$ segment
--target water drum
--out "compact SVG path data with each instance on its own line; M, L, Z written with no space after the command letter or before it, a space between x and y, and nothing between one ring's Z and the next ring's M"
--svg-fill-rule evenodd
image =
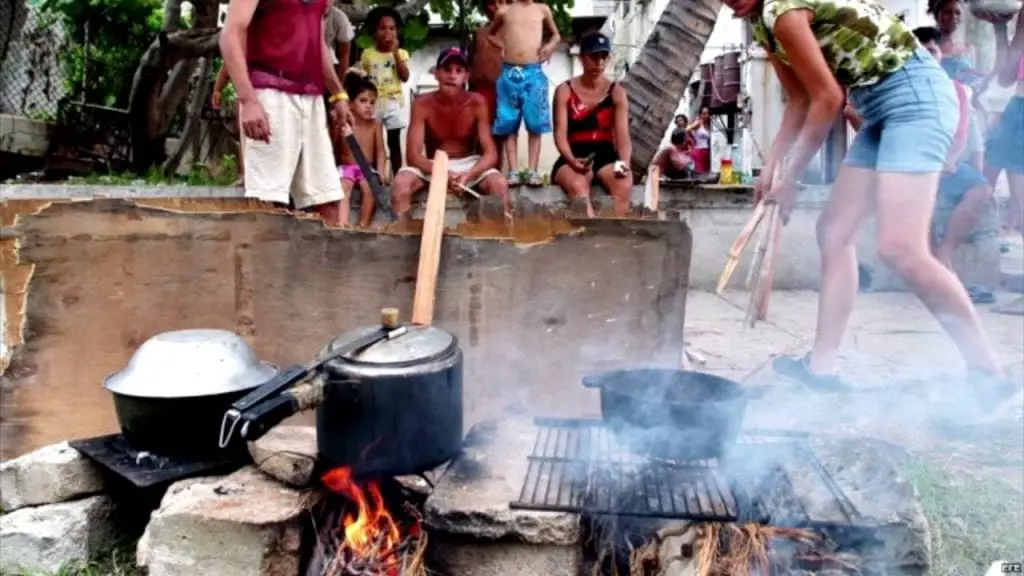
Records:
M737 98L740 92L740 85L741 77L739 60L740 52L739 51L722 54L721 81L717 88L719 97L724 105L732 105L737 102Z
M719 55L714 60L714 70L712 84L713 90L711 90L711 100L710 107L714 110L722 107L723 103L721 99L721 92L724 80L722 74L724 63L724 59L723 55Z

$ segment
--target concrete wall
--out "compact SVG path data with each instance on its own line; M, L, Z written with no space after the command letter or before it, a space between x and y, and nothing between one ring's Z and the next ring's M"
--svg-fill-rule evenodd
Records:
M25 117L0 113L0 152L25 156L42 157L46 152L53 126L51 123L33 120Z

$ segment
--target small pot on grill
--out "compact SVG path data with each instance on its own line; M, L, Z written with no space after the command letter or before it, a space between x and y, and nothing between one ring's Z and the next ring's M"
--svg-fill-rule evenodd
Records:
M739 383L708 373L658 368L638 368L610 371L584 377L583 386L600 389L602 417L621 442L641 453L658 458L681 461L718 458L735 442L741 428L748 397Z
M319 466L325 469L342 466L351 467L356 476L393 476L420 473L450 460L462 447L462 397L463 357L455 335L435 327L397 324L398 310L384 309L382 324L349 332L329 343L311 363L282 370L279 375L234 404L224 415L220 443L227 444L236 436L252 442L286 418L298 412L316 407Z
M165 332L148 339L136 351L125 368L107 378L104 385L113 395L114 406L123 435L132 448L160 455L202 460L227 458L245 454L245 444L239 440L220 447L214 438L220 426L223 414L234 402L276 374L275 367L258 359L244 339L234 333L221 330L194 329Z

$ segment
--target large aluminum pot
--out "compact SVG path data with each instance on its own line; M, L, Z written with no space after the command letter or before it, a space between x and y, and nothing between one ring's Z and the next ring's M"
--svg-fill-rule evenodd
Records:
M193 329L161 333L147 340L136 351L125 368L105 379L105 387L113 393L115 410L124 436L134 448L160 455L200 459L232 457L245 449L241 441L221 449L216 440L224 412L232 403L276 374L276 367L259 360L244 339L232 332L208 329Z

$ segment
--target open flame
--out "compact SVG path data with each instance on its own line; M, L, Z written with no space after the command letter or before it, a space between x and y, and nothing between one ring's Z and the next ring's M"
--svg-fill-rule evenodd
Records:
M410 550L410 540L426 542L421 537L419 522L413 523L405 537L387 507L377 482L369 481L365 483L365 488L354 480L351 468L343 467L328 471L321 478L323 485L332 491L344 496L354 504L356 511L345 514L342 521L344 539L339 544L335 560L343 564L358 564L367 568L372 567L372 571L360 571L355 573L370 573L391 576L402 576L419 570L410 570L409 557L411 552L418 565L422 551L422 546L411 546L416 550Z

